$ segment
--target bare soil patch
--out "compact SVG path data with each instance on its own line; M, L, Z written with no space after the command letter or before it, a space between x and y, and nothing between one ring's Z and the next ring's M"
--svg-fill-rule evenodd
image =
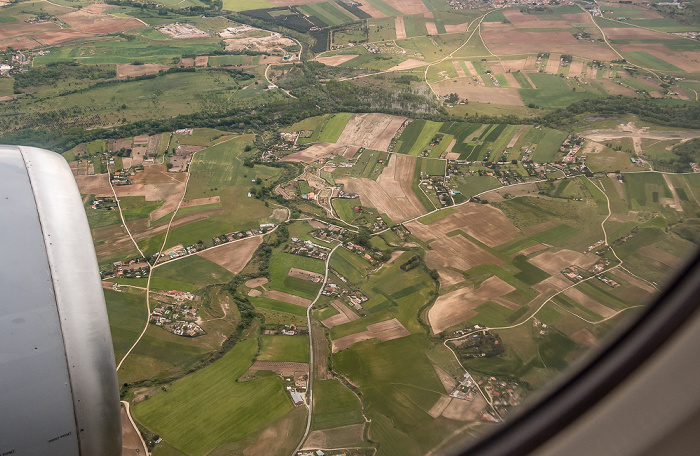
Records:
M445 27L446 33L462 33L467 31L468 29L469 24L468 22L466 23L451 25L446 24L444 25Z
M51 31L60 30L59 26L51 22L46 22L30 24L22 21L11 23L3 23L0 29L0 40L4 40L15 37L19 37L25 35L31 35L46 31Z
M436 364L433 364L434 369L444 387L446 392L449 393L453 391L457 384L457 381L448 373Z
M251 288L255 288L259 287L268 283L268 279L264 277L259 277L261 278L257 278L251 279L245 282L245 286Z
M459 153L448 153L444 156L448 160L458 160L461 154Z
M317 61L326 65L334 67L351 60L359 55L335 55L337 56L321 57L316 58Z
M564 294L583 306L592 311L605 318L612 316L616 313L614 310L606 306L587 295L576 288L572 288L564 292Z
M88 175L84 175L76 176L76 180L80 193L85 195L94 194L97 196L112 196L112 191L109 184L109 174Z
M570 266L575 265L587 270L599 257L592 253L583 254L579 252L566 249L556 251L546 251L528 260L529 262L552 275L560 275L561 270Z
M135 65L129 64L117 64L117 79L124 79L128 77L132 77L157 73L161 70L166 70L170 67L164 65L152 64Z
M213 196L215 197L200 198L187 201L183 201L180 206L181 208L188 207L204 205L219 203L220 201L220 196Z
M571 335L571 339L580 344L589 347L594 347L598 345L598 339L587 329L584 328L576 332Z
M91 13L102 13L107 10L120 8L118 7L120 6L105 4L94 3L89 5L82 8L82 11L87 11Z
M674 36L665 33L643 28L635 27L622 27L618 28L607 28L603 29L607 38L613 40L635 40L654 39L652 40L661 39L670 39Z
M612 95L623 95L631 97L635 97L637 95L635 90L629 87L618 84L611 80L604 79L600 81L604 88Z
M385 71L399 71L421 67L427 65L427 62L415 59L409 59Z
M480 413L486 406L486 401L482 395L477 395L472 401L462 400L463 399L452 398L449 404L441 414L446 418L461 421L472 421L480 419Z
M580 42L568 31L550 32L529 32L516 30L511 24L493 23L482 23L482 36L485 43L493 53L499 55L504 54L508 55L538 52L553 52L570 54L592 59L611 60L618 58L616 54L605 45L596 43Z
M572 61L570 64L569 73L569 77L575 77L580 78L582 75L583 70L584 66L584 63L580 61Z
M257 297L262 296L262 292L259 290L255 289L251 289L248 293L248 296L255 297Z
M503 73L503 75L506 80L511 87L517 89L521 88L520 84L519 83L513 74L509 73Z
M434 418L440 417L444 411L450 403L452 398L448 396L441 396L438 400L431 408L427 413Z
M449 327L471 318L477 315L476 308L480 305L495 298L500 297L515 290L514 287L496 276L492 276L486 280L476 289L471 285L440 296L428 312L428 318L433 332L437 334Z
M458 77L466 77L466 75L464 71L459 62L460 61L452 61L454 67L456 72L457 72Z
M94 13L85 10L81 10L59 16L59 18L75 29L83 32L99 34L110 33L136 28L145 27L144 23L139 20L132 18L124 18L111 15Z
M367 326L367 331L346 336L332 341L332 352L336 353L341 350L348 348L358 342L371 339L376 338L381 342L403 337L410 335L409 331L395 318L388 320L373 324Z
M146 454L146 451L136 430L132 425L128 417L124 408L122 406L121 411L122 439L122 449L121 456L136 456Z
M361 2L361 4L360 9L369 14L374 18L382 18L387 17L386 15L372 6L368 1L365 0Z
M423 14L430 11L421 0L383 0L388 4L405 15Z
M196 254L213 262L235 274L239 273L251 259L253 254L262 241L262 236L256 236L237 241L230 242L214 248L206 249Z
M344 448L361 446L364 442L364 424L356 424L340 427L314 431L310 432L308 437L302 449L331 448Z
M460 83L459 80L448 79L431 84L431 87L440 95L447 95L451 93L457 93L460 98L465 98L471 102L500 104L514 106L523 106L524 104L517 89L513 87L492 87Z
M339 144L350 144L374 150L386 150L391 140L401 126L406 120L406 118L383 114L370 113L372 114L355 114L347 123L337 142Z
M324 143L311 144L311 146L301 151L293 153L284 157L279 161L286 162L301 162L310 163L322 158L323 158L333 155L343 155L348 147L348 146L342 144L328 143Z
M309 363L287 362L263 361L255 361L249 370L253 371L264 370L271 371L284 376L293 376L294 372L303 371L308 372L309 368Z
M287 293L282 292L275 290L266 290L263 295L265 297L276 300L285 302L307 308L311 304L311 300Z
M394 154L389 159L388 164L376 181L365 178L345 178L337 179L337 183L344 183L347 191L359 194L362 205L377 208L380 213L385 213L395 222L404 221L418 216L426 212L411 188L416 157Z
M458 212L451 214L444 218L430 224L430 231L434 234L441 234L446 235L456 230L460 230L471 236L490 247L494 247L510 241L519 231L501 211L493 206L475 203L467 203L458 207Z
M65 42L90 36L90 35L76 30L68 29L61 29L63 30L49 31L37 34L33 37L40 43L46 45L53 45Z
M545 69L545 73L552 74L557 74L560 62L561 54L552 53L549 57Z
M536 244L536 245L523 249L515 254L513 255L524 255L526 256L544 249L549 248L545 245L541 244Z
M542 20L535 15L527 14L523 14L521 11L513 9L503 10L503 13L510 22L517 28L571 28L570 24L566 21L558 20Z
M402 16L398 16L396 17L395 18L395 23L396 39L406 39L407 37L405 29L404 17Z
M432 21L426 21L425 23L428 35L437 35L438 33L437 26L436 28L436 23Z
M297 43L290 39L275 33L272 35L261 37L247 37L224 40L226 44L226 51L247 51L271 53L285 53L285 47L293 46Z
M4 39L0 39L0 50L4 50L8 47L12 47L14 49L29 49L37 46L41 43L38 42L23 36L8 38Z
M197 56L195 59L195 67L207 67L208 63L208 56Z
M660 262L669 267L675 269L683 263L682 259L673 255L669 253L652 246L645 246L639 249L640 253L649 258Z
M318 282L324 279L324 274L321 274L293 267L288 271L288 276L314 282Z

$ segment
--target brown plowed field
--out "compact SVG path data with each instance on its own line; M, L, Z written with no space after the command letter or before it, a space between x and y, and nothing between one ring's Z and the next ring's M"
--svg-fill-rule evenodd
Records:
M388 320L373 324L367 326L367 331L346 336L332 341L332 352L336 353L341 350L348 348L358 342L369 339L376 338L381 342L396 339L410 335L409 331L395 318Z
M427 62L415 59L409 59L405 61L388 69L387 71L399 71L411 69L424 66L428 63Z
M181 208L186 207L198 206L203 205L219 203L221 198L218 196L213 196L215 197L201 198L187 201L183 201L180 206Z
M396 39L406 39L407 35L406 34L405 28L404 17L402 16L399 16L395 17L395 23Z
M33 40L23 36L8 38L0 40L0 50L5 50L8 46L14 49L29 49L35 47L39 45L39 43Z
M282 292L275 290L266 290L264 293L264 297L265 297L285 302L307 308L311 304L311 300L294 295Z
M383 0L388 4L395 9L401 12L406 15L423 14L430 11L421 0Z
M610 40L637 40L650 39L654 40L661 39L670 39L674 38L672 35L647 29L635 27L621 27L619 28L604 28L605 35Z
M431 87L440 95L447 95L451 93L457 93L460 98L464 98L471 102L488 103L517 106L523 106L524 104L517 89L505 87L490 87L478 85L470 85L462 83L455 84L452 79L448 79L431 84Z
M598 340L589 330L584 328L576 332L571 335L571 339L580 344L590 347L594 347L598 345Z
M560 62L561 54L552 53L549 57L545 69L545 73L552 74L557 74Z
M526 65L527 59L518 59L516 60L504 60L500 61L501 66L503 67L505 71L509 70L513 72L519 70L524 70Z
M214 248L206 249L196 254L213 262L226 269L234 274L238 274L242 270L252 257L254 252L262 242L262 236L254 236L243 240L230 242Z
M106 174L90 175L84 175L76 176L76 180L80 193L84 195L94 194L97 196L112 196L112 192L109 183L109 175L105 173Z
M319 282L317 281L323 280L324 276L325 275L293 267L288 271L288 276L305 280L310 281L314 281Z
M128 417L124 408L122 406L121 411L122 437L122 449L121 456L137 456L146 454L146 451L137 432L132 425Z
M339 144L354 145L374 150L386 151L391 140L401 126L406 120L406 118L383 114L356 114L347 123L337 142Z
M195 59L195 67L206 67L208 64L208 56L197 56Z
M656 260L669 267L675 269L684 262L680 258L669 253L652 246L645 246L639 249L640 253L652 260Z
M437 35L438 33L437 26L436 28L436 23L431 21L426 21L425 23L428 35Z
M354 424L341 427L311 431L302 449L333 448L352 448L364 446L365 444L363 436L364 434L364 424Z
M362 205L377 208L379 212L387 214L393 221L398 222L416 217L426 212L412 190L412 182L415 169L416 157L394 154L390 157L387 165L376 181L365 178L342 178L335 181L345 184L347 191L359 194Z
M152 64L135 65L129 64L117 64L117 79L124 79L130 76L131 77L158 73L161 70L166 70L170 68L164 65Z
M683 51L681 52L669 50L665 45L657 43L652 43L648 44L634 44L620 45L620 52L646 52L669 63L678 67L688 72L696 72L700 71L700 52L692 51Z
M373 7L368 1L365 0L361 2L362 6L359 8L374 18L382 18L387 17L385 14L378 10Z
M428 319L434 333L438 333L452 326L464 321L468 320L477 315L476 308L480 305L495 298L500 297L515 290L514 287L496 276L492 276L486 280L475 290L473 285L453 291L439 297L430 309L428 313Z
M316 58L317 61L326 65L334 67L351 60L359 55L335 55L337 56L321 57Z
M511 240L519 231L501 211L493 206L475 203L466 203L458 207L458 212L451 214L440 220L429 224L429 230L434 234L446 234L459 229L490 247L495 247ZM411 227L415 223L421 222L412 222Z
M118 17L107 14L99 14L91 13L84 10L80 10L59 16L59 18L75 29L83 32L100 34L109 33L147 26L142 22L133 18L126 18Z
M582 13L562 14L565 19L572 23L592 23L591 17L586 12L580 12Z
M309 163L319 159L333 155L342 155L346 150L346 146L342 144L328 143L317 143L301 151L293 153L284 157L279 161L286 162L302 162Z
M82 8L82 11L87 11L91 13L102 13L107 10L120 8L116 5L102 4L94 3L89 5Z
M251 279L245 282L245 286L251 288L255 288L264 285L268 283L268 279L264 277L259 277L261 278L257 278Z
M570 65L569 73L569 77L581 77L582 75L583 70L584 66L583 62L579 61L572 61Z
M452 398L448 396L441 396L438 400L428 412L428 414L434 418L439 417L450 403Z
M37 34L34 37L38 42L44 45L53 45L90 36L89 34L83 33L76 30L68 29L61 29L63 30L49 31Z
M457 73L458 77L466 77L464 70L459 62L460 61L452 61L454 68Z
M554 276L559 275L561 270L572 265L578 266L584 269L588 269L599 257L592 253L585 254L571 250L563 249L555 252L551 251L544 252L528 260L532 264Z
M511 24L493 23L482 23L482 36L485 43L494 54L519 54L537 52L553 52L571 54L592 59L609 60L620 58L604 44L579 42L571 33L562 31L558 32L532 32L518 31Z
M468 21L467 23L452 25L445 24L444 26L445 26L446 33L462 33L467 31L469 25Z
M54 23L48 22L33 24L26 23L22 21L23 22L3 23L0 29L0 40L27 35L31 35L47 31L53 31L60 30L60 27Z
M287 362L265 361L255 361L249 369L250 371L266 370L274 372L280 375L289 376L293 376L295 372L301 371L304 372L308 372L309 368L309 363Z
M358 315L341 302L336 300L331 303L334 308L339 311L341 315L344 315L348 322L350 321L354 321L360 318Z
M506 80L511 87L517 89L521 88L520 84L518 82L512 73L503 73L503 75Z
M536 15L524 14L520 10L510 9L502 12L506 17L515 27L520 29L525 28L536 28L540 29L549 28L571 28L570 24L566 21L554 20L540 20Z
M606 306L587 295L576 288L572 288L564 292L564 294L575 301L588 309L605 318L612 316L616 313L614 310Z
M480 419L480 413L486 406L486 401L480 393L471 401L454 398L452 398L449 404L441 415L446 418L461 421L474 421Z

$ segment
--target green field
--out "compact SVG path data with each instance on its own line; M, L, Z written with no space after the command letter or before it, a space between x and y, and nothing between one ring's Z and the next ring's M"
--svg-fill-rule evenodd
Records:
M168 389L134 406L132 410L136 419L158 434L177 450L190 455L204 455L221 445L240 440L289 412L294 407L283 389L281 380L276 377L268 377L253 381L240 383L236 381L250 366L257 347L255 340L251 339L239 343L223 357L209 366L172 384Z
M118 292L106 289L104 291L110 325L111 336L115 354L116 361L119 362L139 336L147 317L145 292L136 291L132 292Z
M208 60L208 64L210 67L221 66L226 66L241 65L245 64L245 55L227 55L225 56L209 56Z
M329 116L328 119L321 126L319 141L324 142L336 142L348 122L353 115L352 113L339 113Z
M249 297L249 300L258 308L281 312L298 316L303 317L306 315L306 310L304 307L264 297Z
M587 98L600 96L593 92L587 91L579 86L577 87L570 86L565 79L555 75L536 73L529 73L528 76L537 89L519 89L519 92L526 106L531 105L535 105L545 109L562 108Z
M314 299L321 284L287 276L289 271L293 267L323 274L324 272L324 262L320 260L286 253L278 253L271 258L269 269L270 273L270 287L276 290L300 296L309 299Z
M233 278L233 274L219 265L197 255L188 255L190 256L177 260L171 261L157 267L153 271L151 281L151 287L155 289L165 290L176 289L183 291L193 291L211 284L224 283L228 282Z
M306 14L318 17L320 19L327 24L331 26L335 26L345 24L353 21L344 11L343 9L332 2L325 2L323 3L315 3L299 6L298 9Z
M312 429L325 429L332 428L354 424L363 423L362 408L360 401L355 395L338 380L323 380L314 382L314 407L312 421Z
M309 363L309 340L307 336L266 335L261 337L262 346L257 359L261 361L279 361Z
M683 73L683 70L670 63L646 52L639 51L637 52L626 52L623 54L627 60L646 68Z

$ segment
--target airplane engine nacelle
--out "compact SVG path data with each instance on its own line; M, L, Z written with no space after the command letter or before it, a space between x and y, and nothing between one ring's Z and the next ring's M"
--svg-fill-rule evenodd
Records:
M63 157L55 153L31 147L0 145L0 332L0 455L73 456L115 456L121 454L121 432L119 394L109 323L91 234L75 179Z

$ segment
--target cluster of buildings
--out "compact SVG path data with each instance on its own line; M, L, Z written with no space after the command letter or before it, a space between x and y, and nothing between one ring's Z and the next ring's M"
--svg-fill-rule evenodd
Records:
M577 266L572 265L559 271L568 279L575 283L576 283L584 279L583 275L579 271Z
M591 251L604 244L604 240L600 240L588 247L584 253L586 253Z
M132 183L129 177L135 174L135 170L120 170L110 174L110 180L112 184L117 186L124 185L129 185Z
M620 286L620 284L614 280L602 275L598 275L600 276L597 276L598 280L613 288Z
M493 376L488 377L484 376L479 384L487 395L489 396L494 407L501 415L505 414L509 408L518 406L521 402L522 398L519 390L520 388L518 383L513 381L506 381Z
M113 263L114 269L101 271L101 275L103 279L114 278L138 278L147 277L151 266L145 258L139 258L123 261L118 261Z
M453 390L449 395L455 398L470 401L472 401L478 394L476 382L472 378L469 373L465 373L463 377L459 380L457 384Z
M116 203L113 198L107 197L104 197L96 199L92 202L91 208L97 210L97 209L112 210L116 209Z
M321 241L328 242L338 242L343 239L343 235L347 230L341 227L334 225L329 225L324 228L318 228L309 233L312 237Z
M160 302L158 307L154 308L151 314L149 322L166 330L176 335L186 337L196 337L207 333L196 322L198 314L198 309L192 305L181 303L174 303Z
M290 244L286 247L289 253L297 255L309 257L325 261L330 251L327 247L321 246L308 240L301 240L297 238L292 238Z
M254 228L244 231L240 231L223 234L219 236L212 238L214 245L218 245L230 242L236 240L258 235L262 234L266 232L275 227L275 223L266 223L259 225L259 228Z
M281 139L284 141L295 143L299 136L300 136L300 132L281 132L280 135Z
M368 249L362 246L355 244L351 242L346 242L345 246L348 250L367 260L370 264L374 265L383 258L383 253L377 249Z
M579 159L576 155L581 147L581 140L569 138L565 139L563 143L560 148L560 152L563 152L565 155L562 160L562 162L567 163L575 163ZM585 157L579 157L584 161L585 161Z

